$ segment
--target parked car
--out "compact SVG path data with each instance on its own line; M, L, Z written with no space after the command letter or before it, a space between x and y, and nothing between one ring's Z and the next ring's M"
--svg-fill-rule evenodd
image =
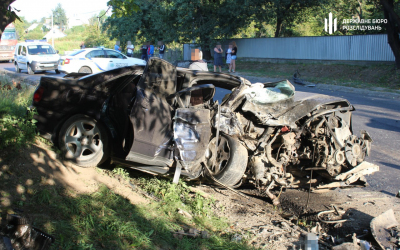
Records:
M72 73L95 73L102 72L117 68L135 65L139 65L146 66L146 61L136 58L131 58L126 56L121 53L114 50L102 48L93 48L91 49L86 49L78 50L68 55L61 58L60 62L58 67L59 71L67 74Z
M190 179L206 177L226 187L237 187L244 183L252 184L266 194L277 204L279 200L269 191L274 187L294 187L311 182L314 189L327 189L352 185L358 181L365 183L364 175L379 170L378 166L365 162L365 157L369 155L372 141L368 133L363 130L359 138L352 133L352 112L354 108L346 99L322 95L318 95L299 100L295 99L295 87L286 80L281 82L252 84L244 78L227 74L192 70L176 67L161 59L151 58L146 66L125 67L76 79L59 79L43 76L33 98L33 104L38 113L35 117L39 131L59 146L65 158L81 167L97 166L108 159L122 165L152 173L182 175ZM312 181L306 176L314 176Z
M55 70L56 73L59 74L58 68L58 64L60 57L55 49L49 44L44 40L26 40L25 42L17 43L14 56L14 64L17 74L23 70L27 70L28 74L34 74L38 71L42 71Z

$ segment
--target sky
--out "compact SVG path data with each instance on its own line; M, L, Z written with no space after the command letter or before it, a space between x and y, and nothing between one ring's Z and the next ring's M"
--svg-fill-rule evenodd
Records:
M42 17L51 17L51 11L56 8L57 4L60 3L62 7L66 12L68 18L73 17L74 14L76 14L90 17L97 14L102 10L107 10L107 4L108 0L16 0L11 6L21 11L16 14L24 17L27 21L31 22L34 20L40 21ZM109 12L106 14L110 14L110 10Z

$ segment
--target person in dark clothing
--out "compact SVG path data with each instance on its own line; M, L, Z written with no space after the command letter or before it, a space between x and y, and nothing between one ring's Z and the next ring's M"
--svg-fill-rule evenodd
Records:
M231 55L231 68L233 73L235 73L236 66L236 62L235 64L237 57L237 46L234 40L232 43L232 45L233 47Z
M220 67L219 68L219 72L222 72L221 67L223 64L222 56L223 52L223 49L221 48L221 44L217 44L215 48L214 49L214 72L216 72L216 66Z
M164 53L166 49L165 45L162 41L161 43L162 43L160 47L159 48L159 58L163 59L164 57Z
M148 60L147 53L148 48L146 44L143 44L141 48L142 53L141 58L141 59L146 61Z

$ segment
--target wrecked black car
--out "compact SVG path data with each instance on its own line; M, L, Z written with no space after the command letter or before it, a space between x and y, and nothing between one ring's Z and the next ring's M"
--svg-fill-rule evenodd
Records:
M365 183L364 175L377 171L380 167L363 161L370 153L372 139L366 131L361 131L359 138L352 133L352 112L354 108L347 100L331 96L319 95L300 100L296 99L294 86L288 81L252 84L246 79L228 74L197 71L176 67L161 59L151 58L146 67L138 66L127 67L73 79L42 77L33 99L33 104L38 113L35 117L39 131L61 148L64 158L81 167L92 167L109 160L115 163L148 172L166 175L184 176L189 179L206 177L221 185L233 188L249 183L267 195L277 204L279 200L269 191L276 187L294 188L311 183L314 190L321 190L352 185L357 182Z

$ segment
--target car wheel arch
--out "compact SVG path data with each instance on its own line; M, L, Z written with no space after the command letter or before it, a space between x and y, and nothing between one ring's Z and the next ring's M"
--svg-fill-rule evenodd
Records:
M115 133L112 133L112 129L108 126L107 122L104 121L104 119L101 119L101 115L99 114L93 115L93 113L87 112L78 112L70 114L69 114L63 117L58 123L55 127L53 133L52 142L54 143L58 141L58 136L60 132L61 128L65 122L69 119L74 116L83 115L87 116L94 119L98 122L104 127L108 134L109 138L113 139L117 138L116 137ZM112 151L112 146L111 149Z

